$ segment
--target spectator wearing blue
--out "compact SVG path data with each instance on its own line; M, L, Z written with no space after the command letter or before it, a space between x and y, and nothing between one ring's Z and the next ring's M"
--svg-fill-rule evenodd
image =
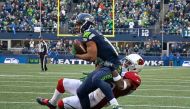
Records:
M169 56L169 66L173 66L174 62L174 57L173 53L170 53Z
M57 49L53 49L52 53L53 63L54 64L58 64L58 57L59 53L58 53Z
M177 53L175 59L175 65L177 66L181 66L183 61L182 57L181 57L180 53Z
M162 57L161 57L163 62L163 66L168 66L169 64L169 57L165 54L164 53Z
M14 35L16 34L16 26L14 22L12 22L10 26L10 29L11 27Z
M52 64L58 64L58 57L59 53L58 53L57 49L53 48L49 50L48 55L49 56L53 59L52 62Z

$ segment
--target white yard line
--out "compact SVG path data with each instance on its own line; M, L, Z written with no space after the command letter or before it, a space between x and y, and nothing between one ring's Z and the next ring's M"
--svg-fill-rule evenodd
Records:
M14 101L16 102L4 101L0 101L0 104L36 104L36 102L20 102Z
M1 83L5 82L3 83L42 83L42 84L46 83L50 84L51 83L57 83L55 82L40 82L33 80L35 81L0 81Z
M42 75L52 75L50 74L55 75L57 74L58 75L71 74L81 74L84 72L82 71L78 71L76 72L26 72L27 75L39 74ZM6 74L11 72L9 72L5 73L7 72L2 72L2 74L0 74L0 75L8 75ZM19 74L10 73L12 74L8 74L10 75L14 74L15 75L21 75L18 73ZM86 73L88 73L88 71L83 71ZM23 71L22 74L24 73ZM90 73L90 72L89 71L89 73ZM3 73L4 73L5 74L3 74Z
M176 75L178 76L171 75L173 76L170 75L168 78L166 75L143 75L143 76L140 77L143 78L155 78L159 79L160 78L161 79L169 79L167 78L172 79L179 79L177 78L184 79L190 79L190 77L186 76L182 75L184 76L178 75L180 76ZM159 76L159 78L158 77Z
M146 78L146 80L156 80L165 81L165 80L169 81L173 80L178 81L186 81L190 82L190 80L181 79L169 78ZM144 77L144 79L145 79L145 78Z
M137 89L140 91L163 91L176 92L190 92L190 90L178 90L174 89L176 90L168 89L154 89L142 88ZM36 88L54 88L57 86L50 86L52 85L48 86L47 85L45 86L38 86L40 85L36 86L22 85L18 86L12 85L0 85L2 87L19 87L23 88L27 87L27 88L31 87Z
M154 86L159 87L164 87L162 86L167 87L171 87L169 86L176 87L189 87L190 89L190 86L188 85L164 85L166 84L160 85L150 85L152 84L145 85L147 84L143 85L145 84L141 85L141 87L147 86L145 87L149 86L147 87L156 87Z
M190 109L190 107L186 106L170 106L156 105L139 105L135 104L137 105L133 105L127 104L129 105L119 105L122 107L146 107L159 108L165 108L163 109L168 108L170 108L175 109L173 108L180 109ZM6 101L0 101L0 104L38 104L35 102L24 102L12 101L14 102Z
M175 99L173 98L178 99L190 99L190 97L182 96L155 96L141 95L127 95L130 97L135 97L148 98L170 98ZM52 94L54 93L50 93L38 92L13 92L9 91L11 92L5 91L7 92L0 92L0 93L5 94L38 94L36 95L43 94ZM66 95L71 95L68 93L63 93Z
M0 92L0 93L5 94L36 94L45 95L43 94L47 95L52 94L54 93L50 93L38 92L11 92L5 91L7 92ZM67 94L67 93L66 92L66 94Z
M141 88L137 90L144 91L162 91L175 92L190 92L190 90L180 90L172 89L174 90L170 89L144 89Z
M151 80L145 80L143 81L142 79L142 83L164 83L171 84L169 83L175 84L179 84L190 83L190 82L186 81L182 81L174 82L167 80L169 81L165 81Z
M175 99L173 98L178 99L190 99L190 97L182 96L155 96L141 95L129 95L127 96L136 97L149 98L170 98Z
M157 108L161 108L165 109L166 108L170 108L175 109L173 108L180 109L190 109L190 107L184 106L170 106L156 105L120 105L123 107L148 107Z
M12 81L8 80L10 81L0 81L1 83L5 82L3 83L57 83L57 81L43 82L39 82L34 80L32 81L14 81L16 80ZM185 82L181 81L180 81L176 83L177 82L165 81L157 81L153 80L151 81L142 81L142 85L144 83L167 83L171 84L169 83L174 84L179 84L190 83L190 82L184 81Z
M47 86L46 84L46 86L42 85L44 86L38 86L40 85L35 86L31 85L32 86L28 85L22 85L18 86L14 85L0 85L0 87L25 87L29 88L27 87L38 88L50 88L52 87L56 88L56 86L51 85Z
M189 69L189 67L164 67L166 66L162 67L163 66L159 67L148 67L150 68L146 67L142 70L144 71L145 70L151 71L150 70L152 71L161 70L169 70L178 69L176 70L180 69L178 70L183 69Z
M26 77L39 78L53 78L51 77L58 78L62 76L60 75L61 76L56 75L58 76L51 76L41 75L43 76L35 75L37 76L31 75L0 75L0 77L14 77L15 78Z
M63 75L59 75L55 76L56 75L52 76L54 75L51 76L47 75L49 76L44 75L46 76L42 75L43 76L39 75L9 75L1 74L0 77L14 77L15 78L26 77L41 78L46 78L44 77L49 78L53 78L51 77L55 78L59 78L63 77ZM149 80L156 80L165 81L165 80L169 81L173 80L180 81L190 82L190 79L189 81L190 77L189 79L187 78L176 79L176 77L172 78L157 78L153 77L155 78L149 77L143 77L144 79ZM73 75L78 73L67 73ZM67 75L67 78L69 76L70 77L74 77L72 76Z
M141 85L141 87L172 87L170 86L175 87L181 88L179 87L185 88L183 87L190 88L190 86L186 85L168 85L162 84L164 85ZM11 87L54 87L56 86L49 85L45 85L41 86L37 85L19 85L21 86L12 85L8 84L10 85L0 85L0 86ZM139 88L142 89L147 90L145 89L150 90L148 88L144 89L146 88ZM163 90L159 88L158 90ZM166 90L170 90L172 89L168 89ZM55 83L53 82L52 82L50 83ZM157 90L156 88L155 90ZM22 82L22 81L21 80L21 82ZM44 83L44 82L43 81L43 83ZM49 83L49 82L48 81L48 83ZM138 90L139 90L139 89L138 88ZM189 91L190 91L190 90L189 89Z

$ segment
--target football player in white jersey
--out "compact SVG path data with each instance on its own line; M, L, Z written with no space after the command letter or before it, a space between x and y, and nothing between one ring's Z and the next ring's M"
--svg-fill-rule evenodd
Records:
M47 99L39 97L36 99L39 104L44 105L49 107L49 109L56 109L56 107L57 105L59 109L82 109L80 102L76 94L76 91L78 87L82 84L82 81L81 80L73 79L63 78L58 81L57 87L51 99ZM123 78L123 84L124 84L122 89L117 88L114 84L114 81L112 85L114 95L116 98L127 95L131 93L136 90L141 83L141 79L138 73L143 69L144 65L144 61L142 57L140 55L136 54L131 54L127 56L126 56L122 63L123 63L122 68L123 66L121 75ZM90 101L90 105L91 109L100 109L109 103L100 89L98 89L93 92L89 94ZM61 99L60 98L63 93L64 93L67 92L73 95L73 96L68 97Z

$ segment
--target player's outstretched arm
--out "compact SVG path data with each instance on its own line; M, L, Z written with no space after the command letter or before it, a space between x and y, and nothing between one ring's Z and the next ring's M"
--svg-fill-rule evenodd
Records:
M114 70L112 73L113 79L117 88L120 90L125 89L126 88L126 84L123 80L119 74L117 70Z

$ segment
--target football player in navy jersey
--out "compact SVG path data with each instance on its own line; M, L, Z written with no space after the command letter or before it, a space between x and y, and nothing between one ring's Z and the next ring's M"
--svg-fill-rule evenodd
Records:
M93 62L99 59L103 60L103 63L101 68L97 70L92 71L88 77L77 90L77 94L80 100L83 109L90 109L89 93L93 91L98 88L102 89L101 90L105 95L107 99L113 108L114 109L119 109L118 103L113 94L111 87L108 83L103 80L103 78L106 78L112 71L113 79L113 80L118 82L118 83L122 82L122 77L118 74L117 70L120 66L121 65L119 59L118 54L116 50L111 43L107 38L103 36L104 35L94 28L95 23L94 21L94 17L87 13L80 13L80 14L76 16L75 25L75 30L80 33L82 34L82 40L85 44L87 48L87 52L84 54L74 54L77 58Z
M39 104L49 107L49 109L57 109L56 106L60 109L82 109L80 102L76 94L76 91L83 81L81 80L65 78L62 78L58 80L58 83L53 95L50 99L39 97L36 99ZM112 90L116 98L130 94L138 88L138 87L141 83L141 79L139 75L138 75L143 68L144 66L144 61L142 57L140 55L136 54L130 54L121 60L122 64L121 77L122 75L124 86L120 89L116 88L114 82L109 82L112 87ZM108 102L101 90L99 88L89 94L90 102L91 109L100 109L105 106L106 106ZM67 92L73 95L73 96L68 97L61 99L60 100L61 96L66 92ZM96 69L99 69L101 65L101 61L97 62L96 63ZM108 77L106 80L113 79Z

